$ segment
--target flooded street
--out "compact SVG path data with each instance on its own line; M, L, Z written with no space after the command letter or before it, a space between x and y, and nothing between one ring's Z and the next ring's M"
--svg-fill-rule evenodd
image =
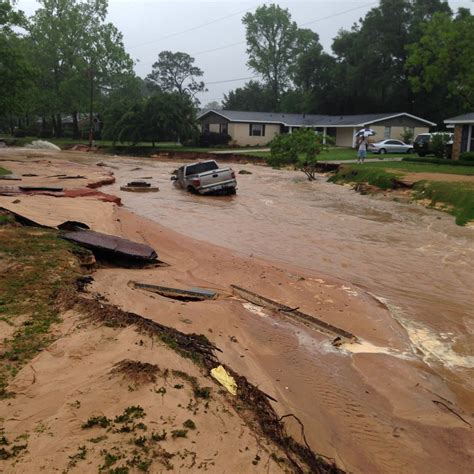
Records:
M238 195L226 197L196 196L176 188L170 180L171 174L182 163L147 159L66 153L59 157L95 166L101 160L117 179L113 185L101 187L102 192L120 196L123 204L117 219L82 211L85 201L72 213L75 199L56 199L58 209L47 211L60 222L66 219L86 219L92 228L108 232L109 226L118 225L123 236L152 245L170 266L153 270L102 269L95 272L94 290L115 304L183 331L205 334L221 349L220 359L279 401L273 405L279 416L294 412L304 424L307 442L318 452L336 460L337 464L348 472L375 473L468 473L473 462L474 358L474 229L456 226L452 216L414 204L354 193L350 188L327 183L323 175L310 184L301 172L273 170L262 166L232 164L234 171L245 169L253 174L238 175ZM317 317L355 334L361 343L333 347L327 335L230 295L230 284L239 285ZM222 298L204 303L184 304L135 292L128 283L136 278L146 283L180 287L192 284L221 292ZM161 188L157 193L121 192L120 185L142 178ZM38 197L14 205L39 216L44 205ZM292 435L301 440L301 428L296 422L287 420ZM158 231L150 221L164 226Z
M169 178L178 163L162 162L128 158L108 160L116 168L117 183L107 189L121 196L124 205L133 211L186 235L237 251L247 256L254 255L299 266L345 280L366 290L388 303L399 323L404 326L412 340L422 352L427 361L448 367L453 382L457 381L457 370L474 369L474 271L474 229L456 226L452 216L417 205L396 202L358 194L348 188L327 183L322 176L314 183L309 183L301 172L278 171L258 166L233 164L234 170L247 169L253 175L238 175L238 195L233 197L209 197L192 195L175 188ZM145 194L120 192L119 186L131 178L152 177L152 182L160 185L160 193ZM472 377L467 383L474 389Z

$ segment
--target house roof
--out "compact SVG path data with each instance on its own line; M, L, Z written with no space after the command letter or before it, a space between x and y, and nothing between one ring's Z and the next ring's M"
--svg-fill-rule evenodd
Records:
M452 124L461 123L459 124L466 123L474 123L474 112L464 114L460 115L444 120L444 123L448 124Z
M300 126L333 127L360 127L400 116L407 116L431 126L437 124L407 113L385 113L371 114L349 115L326 115L304 114L294 114L263 112L242 111L220 110L206 110L201 112L197 118L200 119L211 113L219 115L232 122L273 123L296 127Z

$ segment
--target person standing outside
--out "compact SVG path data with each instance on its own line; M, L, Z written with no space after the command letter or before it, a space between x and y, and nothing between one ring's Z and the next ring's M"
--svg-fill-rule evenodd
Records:
M357 163L359 164L363 164L366 157L367 151L368 138L364 132L359 138L358 141L358 152Z

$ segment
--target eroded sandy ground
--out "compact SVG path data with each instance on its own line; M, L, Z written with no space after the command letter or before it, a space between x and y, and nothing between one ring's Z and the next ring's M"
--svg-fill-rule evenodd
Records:
M0 196L0 205L46 225L56 225L66 220L81 220L95 230L112 233L153 246L169 267L139 270L104 268L94 274L95 281L89 291L104 296L109 302L185 332L203 333L223 351L219 358L279 401L273 405L278 414L295 413L304 422L307 439L314 450L334 458L341 468L354 472L470 472L473 459L473 393L468 380L469 368L442 369L454 371L459 384L446 383L443 371L427 363L423 353L386 305L352 282L285 263L275 263L235 253L182 235L167 229L165 219L158 223L132 214L126 209L90 198L55 198L48 196ZM131 393L124 382L110 376L112 366L131 355L145 362L183 366L192 373L192 368L179 359L173 359L161 348L155 347L129 329L120 332L77 324L74 315L66 314L60 332L65 335L20 372L12 385L21 395L1 405L0 416L4 417L7 430L14 436L30 433L29 450L13 469L32 469L32 461L49 469L64 469L77 446L84 444L85 436L79 425L93 411L113 418L129 405L139 404L160 423L161 407L176 395L151 393L148 386ZM216 472L263 472L267 466L252 464L261 441L247 431L242 436L250 454L227 435L243 431L242 423L237 416L226 418L229 428L215 425L201 412L196 422L202 438L210 437L209 445L220 448L207 468ZM236 284L320 318L355 334L363 343L334 348L329 336L233 297L230 284ZM217 290L220 296L214 301L183 303L132 288L130 280L168 286L209 288ZM15 162L3 165L19 174L30 165ZM91 447L90 463L98 462L100 447ZM208 459L208 451L192 445L200 460ZM295 437L301 436L299 425L288 423ZM429 344L421 327L418 333L420 344ZM105 441L109 446L124 443L114 438ZM183 413L172 403L179 424ZM73 468L87 470L86 460ZM72 179L67 186L79 186ZM277 469L278 464L270 462L268 466ZM226 459L235 463L226 468ZM81 406L72 407L77 399ZM36 428L53 425L52 429Z

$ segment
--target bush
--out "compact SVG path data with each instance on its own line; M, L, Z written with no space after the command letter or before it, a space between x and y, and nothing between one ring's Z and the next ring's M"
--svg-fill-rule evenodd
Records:
M409 144L413 142L414 135L413 130L408 128L404 128L402 133L401 135L403 142Z
M472 152L464 152L459 155L459 160L471 162L474 162L474 151L470 151Z
M431 141L431 147L432 151L437 158L447 158L448 156L447 142L450 141L450 135L443 133L433 134Z
M42 129L39 132L38 137L44 139L48 139L53 137L53 133L52 130Z
M231 139L230 135L226 133L208 132L202 132L199 138L199 146L204 147L227 146Z
M22 138L26 137L26 133L25 130L21 130L19 129L14 131L13 136L16 138Z

